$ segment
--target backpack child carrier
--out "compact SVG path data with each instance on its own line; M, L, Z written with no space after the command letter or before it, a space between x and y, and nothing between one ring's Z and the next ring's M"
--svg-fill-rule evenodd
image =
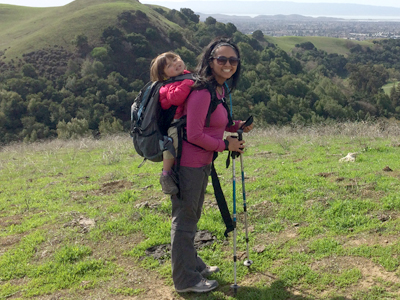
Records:
M170 151L175 157L176 155L172 139L167 136L167 131L170 126L177 108L177 106L172 106L167 110L163 110L159 101L159 91L162 86L177 81L182 81L186 79L193 79L193 74L184 74L169 79L163 82L149 82L144 86L135 99L131 107L131 129L130 134L133 140L134 147L137 153L144 158L144 161L149 160L155 162L161 162L163 159L163 151Z

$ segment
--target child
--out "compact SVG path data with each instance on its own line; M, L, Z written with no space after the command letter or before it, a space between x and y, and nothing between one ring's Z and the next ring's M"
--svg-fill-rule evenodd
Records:
M181 118L183 113L184 103L191 91L191 87L194 83L193 80L185 79L186 80L170 83L160 88L159 95L159 99L162 109L167 110L173 105L177 106L177 107L173 123L177 121ZM164 81L172 77L175 77L182 74L191 73L185 69L185 65L180 56L172 52L166 52L158 56L151 61L150 76L152 81ZM172 154L168 151L163 151L163 170L160 179L160 183L162 187L162 191L166 194L175 195L179 191L172 177L172 169L175 160ZM171 126L168 130L168 134L173 140L173 144L177 154L178 142L177 127Z

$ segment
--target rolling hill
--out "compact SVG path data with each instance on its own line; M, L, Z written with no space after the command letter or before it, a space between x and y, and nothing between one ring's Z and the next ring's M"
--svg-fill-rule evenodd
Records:
M22 54L57 45L61 46L68 50L73 50L74 47L71 42L78 34L85 34L91 44L95 45L100 43L99 39L103 30L109 26L117 25L118 20L117 16L125 11L140 10L148 16L152 24L165 34L172 29L183 31L180 27L152 9L153 6L141 4L138 0L77 0L61 7L37 8L0 4L0 54L5 62L22 56ZM291 37L266 37L268 42L276 44L288 53L295 45L309 40L319 49L332 53L347 55L349 51L348 41L340 39L320 37ZM369 44L367 41L360 44ZM162 8L167 11L170 9Z
M124 11L140 10L146 14L152 23L159 29L164 32L171 28L179 30L179 26L169 21L148 6L142 4L135 0L76 0L69 4L61 7L39 8L34 8L0 4L0 51L3 51L7 60L18 57L25 53L38 50L50 46L59 45L69 49L73 48L71 41L79 34L86 34L90 43L96 44L103 30L109 26L115 25L118 21L117 16Z
M328 53L335 53L347 56L350 52L351 45L355 45L358 44L362 45L371 46L373 41L353 41L343 39L326 37L319 37L305 36L307 37L292 36L276 37L266 36L265 39L269 42L275 44L280 48L287 52L289 52L294 48L296 44L300 44L308 41L314 44L317 49L326 51Z

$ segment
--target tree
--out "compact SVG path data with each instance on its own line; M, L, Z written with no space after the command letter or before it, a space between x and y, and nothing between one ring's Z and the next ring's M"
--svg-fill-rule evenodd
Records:
M191 21L197 24L198 22L199 24L200 16L196 14L189 8L182 8L181 7L180 12L184 15Z
M88 121L84 119L80 119L74 118L69 122L62 121L57 124L57 132L58 138L65 139L76 139L86 135L88 135L89 131Z
M217 22L218 21L214 18L210 16L206 18L205 23L205 24L209 26L210 25L215 25Z
M109 26L103 31L102 36L102 41L110 46L112 50L117 51L121 50L122 46L122 42L124 38L124 35L122 31L116 27L112 26Z
M26 113L26 104L19 94L15 92L11 92L1 91L0 94L0 112L5 116L2 122L4 127L7 131L15 133L19 132L22 126L21 120L22 116Z
M396 89L396 84L393 84L393 87L391 88L390 95L390 99L392 103L392 106L395 108L399 106L400 106L400 83L399 83Z
M262 31L261 30L257 30L253 32L252 35L253 38L259 41L263 41L264 39L264 35Z
M350 73L349 78L350 84L357 90L365 93L374 95L378 93L381 89L383 85L388 81L389 75L388 71L381 65L375 65L369 64L365 65L359 64L347 64L346 67Z
M73 42L76 47L78 48L82 48L87 46L88 44L88 37L84 34L80 34L76 36Z
M259 53L252 48L248 43L242 42L240 42L237 44L240 50L241 55L241 59L245 62L243 63L256 65L259 61Z
M171 40L172 42L181 43L183 41L183 37L181 33L175 30L172 30L168 32L168 36Z
M226 29L227 35L231 37L237 30L237 27L232 23L228 22L226 25Z
M22 69L22 72L24 76L34 78L34 79L38 78L38 74L37 74L36 70L32 64L25 64Z
M107 48L103 47L96 47L92 50L91 55L94 59L105 60L108 56L108 52Z
M82 57L89 53L90 51L90 47L88 43L88 37L84 34L78 34L80 35L76 35L75 38L72 43L76 46L77 51L82 54L81 55Z
M180 48L175 50L176 53L180 55L182 59L185 63L188 69L193 68L196 66L196 54L192 51L186 48L187 47L182 47Z
M126 39L128 43L130 43L132 51L136 57L145 57L147 53L151 53L151 48L149 43L145 37L141 34L133 33L126 35Z
M296 44L295 47L301 48L307 50L317 50L317 49L312 42L306 41L308 42L304 42L300 44Z
M183 27L187 24L189 23L189 21L188 17L179 11L178 11L174 9L170 10L166 16L167 19Z

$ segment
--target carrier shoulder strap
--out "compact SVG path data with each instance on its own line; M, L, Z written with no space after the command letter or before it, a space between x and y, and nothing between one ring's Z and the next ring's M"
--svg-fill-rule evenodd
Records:
M194 74L192 73L186 73L188 74L177 75L179 76L172 77L165 81L163 81L163 85L164 85L178 81L182 81L186 79L194 80L196 79Z
M218 153L214 152L213 160L211 167L211 176L214 193L221 215L226 227L224 234L225 237L228 237L228 233L234 230L234 227L230 212L220 183L218 175L215 168L214 161L218 157ZM211 100L206 119L206 127L210 127L210 118L212 113L214 112L218 105L222 103L227 112L228 118L228 125L232 125L233 123L232 117L227 104L224 98L218 99L214 88L207 87L211 95Z
M234 230L234 227L230 212L222 189L221 186L217 173L215 168L214 161L218 156L218 152L214 152L213 163L212 161L211 170L211 175L212 183L214 191L214 195L216 199L221 215L226 227L224 234L225 237L228 237L228 233Z
M209 107L206 118L206 127L210 127L210 120L211 114L215 111L218 106L218 105L222 103L227 112L228 118L228 124L226 125L232 125L233 121L228 105L225 100L225 97L218 99L216 92L212 85L208 85L207 88L211 96L210 106Z

